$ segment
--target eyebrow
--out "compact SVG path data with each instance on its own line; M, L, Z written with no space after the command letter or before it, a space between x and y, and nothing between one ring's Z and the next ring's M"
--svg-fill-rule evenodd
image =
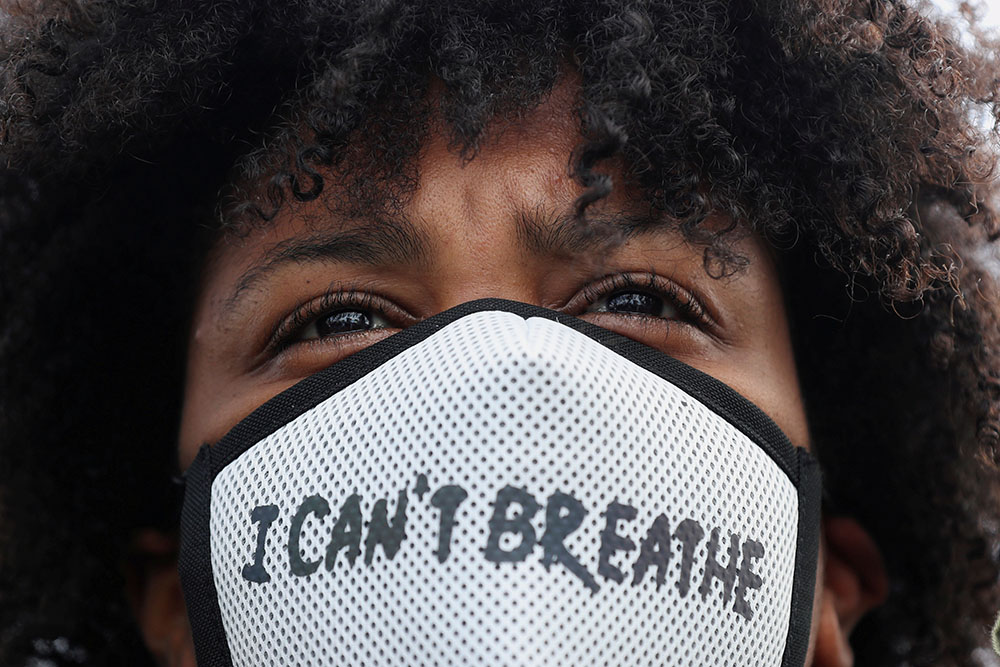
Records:
M283 266L319 263L343 263L375 266L432 263L431 241L427 234L409 219L397 216L392 218L381 218L347 229L332 229L284 240L268 250L257 264L243 273L225 304L225 311L231 311L245 293L255 288ZM515 235L525 252L538 256L577 255L598 250L607 250L633 237L668 227L662 218L654 215L634 215L622 212L603 212L589 213L582 219L574 213L562 214L547 212L540 207L533 210L521 210L515 216Z
M427 261L430 243L425 233L406 218L399 217L390 219L379 219L350 229L326 230L306 236L297 236L280 242L268 250L257 264L247 270L241 275L233 292L225 302L225 310L231 310L246 292L254 289L270 275L285 265L298 265L323 262L358 264L376 266L390 264L416 264Z
M601 212L589 213L582 219L576 214L548 214L539 208L531 212L521 211L517 216L516 231L520 244L526 251L539 256L581 254L598 250L606 250L636 236L655 231L664 231L669 226L663 218L653 214L637 215L624 212Z

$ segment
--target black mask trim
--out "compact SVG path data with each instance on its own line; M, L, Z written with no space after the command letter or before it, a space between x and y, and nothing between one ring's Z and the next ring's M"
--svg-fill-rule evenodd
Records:
M186 488L181 520L182 539L179 558L179 570L199 667L232 667L232 660L223 625L211 564L210 533L210 503L212 483L219 472L255 444L384 363L462 317L481 311L502 311L528 318L537 317L552 320L586 335L605 347L690 394L749 437L778 465L798 490L798 524L795 569L788 631L781 667L802 667L809 643L819 541L821 478L818 463L805 449L794 447L777 425L755 405L720 381L653 348L571 316L537 306L501 299L482 299L458 305L360 351L299 382L257 408L213 446L203 446L185 476Z

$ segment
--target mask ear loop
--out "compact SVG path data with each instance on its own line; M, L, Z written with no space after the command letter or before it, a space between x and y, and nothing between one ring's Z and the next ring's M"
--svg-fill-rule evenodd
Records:
M796 448L798 475L797 493L798 497L798 532L789 625L785 648L782 658L781 667L802 667L805 663L811 630L812 610L815 593L816 568L818 563L821 510L823 503L823 488L819 464L816 458L803 448Z
M233 663L223 624L211 566L210 527L210 510L211 488L213 477L213 448L206 443L199 450L195 459L182 475L185 486L185 497L181 515L181 534L189 536L181 541L178 566L199 667L232 667ZM190 595L188 591L197 591L197 595Z

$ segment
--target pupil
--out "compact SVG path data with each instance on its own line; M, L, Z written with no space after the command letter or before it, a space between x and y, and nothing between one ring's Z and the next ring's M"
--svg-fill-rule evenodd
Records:
M624 292L609 297L607 304L607 310L611 312L651 315L659 315L663 308L663 300L655 296L640 292Z
M372 325L371 319L366 312L355 310L345 310L322 317L317 323L317 332L320 337L350 332L370 329Z

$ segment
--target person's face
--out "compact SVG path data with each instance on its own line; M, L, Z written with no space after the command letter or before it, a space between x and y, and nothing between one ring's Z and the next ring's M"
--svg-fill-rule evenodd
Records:
M702 247L689 243L668 223L628 228L650 212L637 196L620 187L588 214L624 229L624 243L610 244L599 235L583 239L572 222L573 205L582 188L567 174L568 156L580 139L569 86L560 86L543 105L515 125L490 133L476 158L467 162L449 150L447 137L433 131L418 156L419 186L401 213L392 220L345 220L321 200L289 206L270 224L243 237L224 239L214 251L198 303L191 339L180 445L181 467L187 467L202 444L215 442L259 405L304 378L409 325L461 303L484 297L500 297L563 311L652 346L730 385L769 415L798 447L810 447L808 430L776 267L764 243L748 234L737 247L750 262L745 270L722 280L705 274ZM823 587L818 585L814 629L817 635ZM624 179L609 165L617 185Z
M414 323L463 302L485 297L498 297L556 309L648 344L730 385L766 412L798 447L810 446L779 280L769 252L756 236L748 236L736 249L750 261L747 269L730 278L714 279L704 272L704 247L688 243L670 223L648 224L649 208L621 186L587 214L631 232L619 245L598 234L586 241L573 220L574 201L583 190L568 174L568 158L579 138L568 89L564 87L524 121L486 138L478 156L469 163L448 149L447 138L433 132L419 156L419 187L400 215L391 220L344 220L322 201L290 205L265 229L220 243L213 256L197 307L190 347L180 454L185 468L201 444L215 442L258 405L311 374Z

